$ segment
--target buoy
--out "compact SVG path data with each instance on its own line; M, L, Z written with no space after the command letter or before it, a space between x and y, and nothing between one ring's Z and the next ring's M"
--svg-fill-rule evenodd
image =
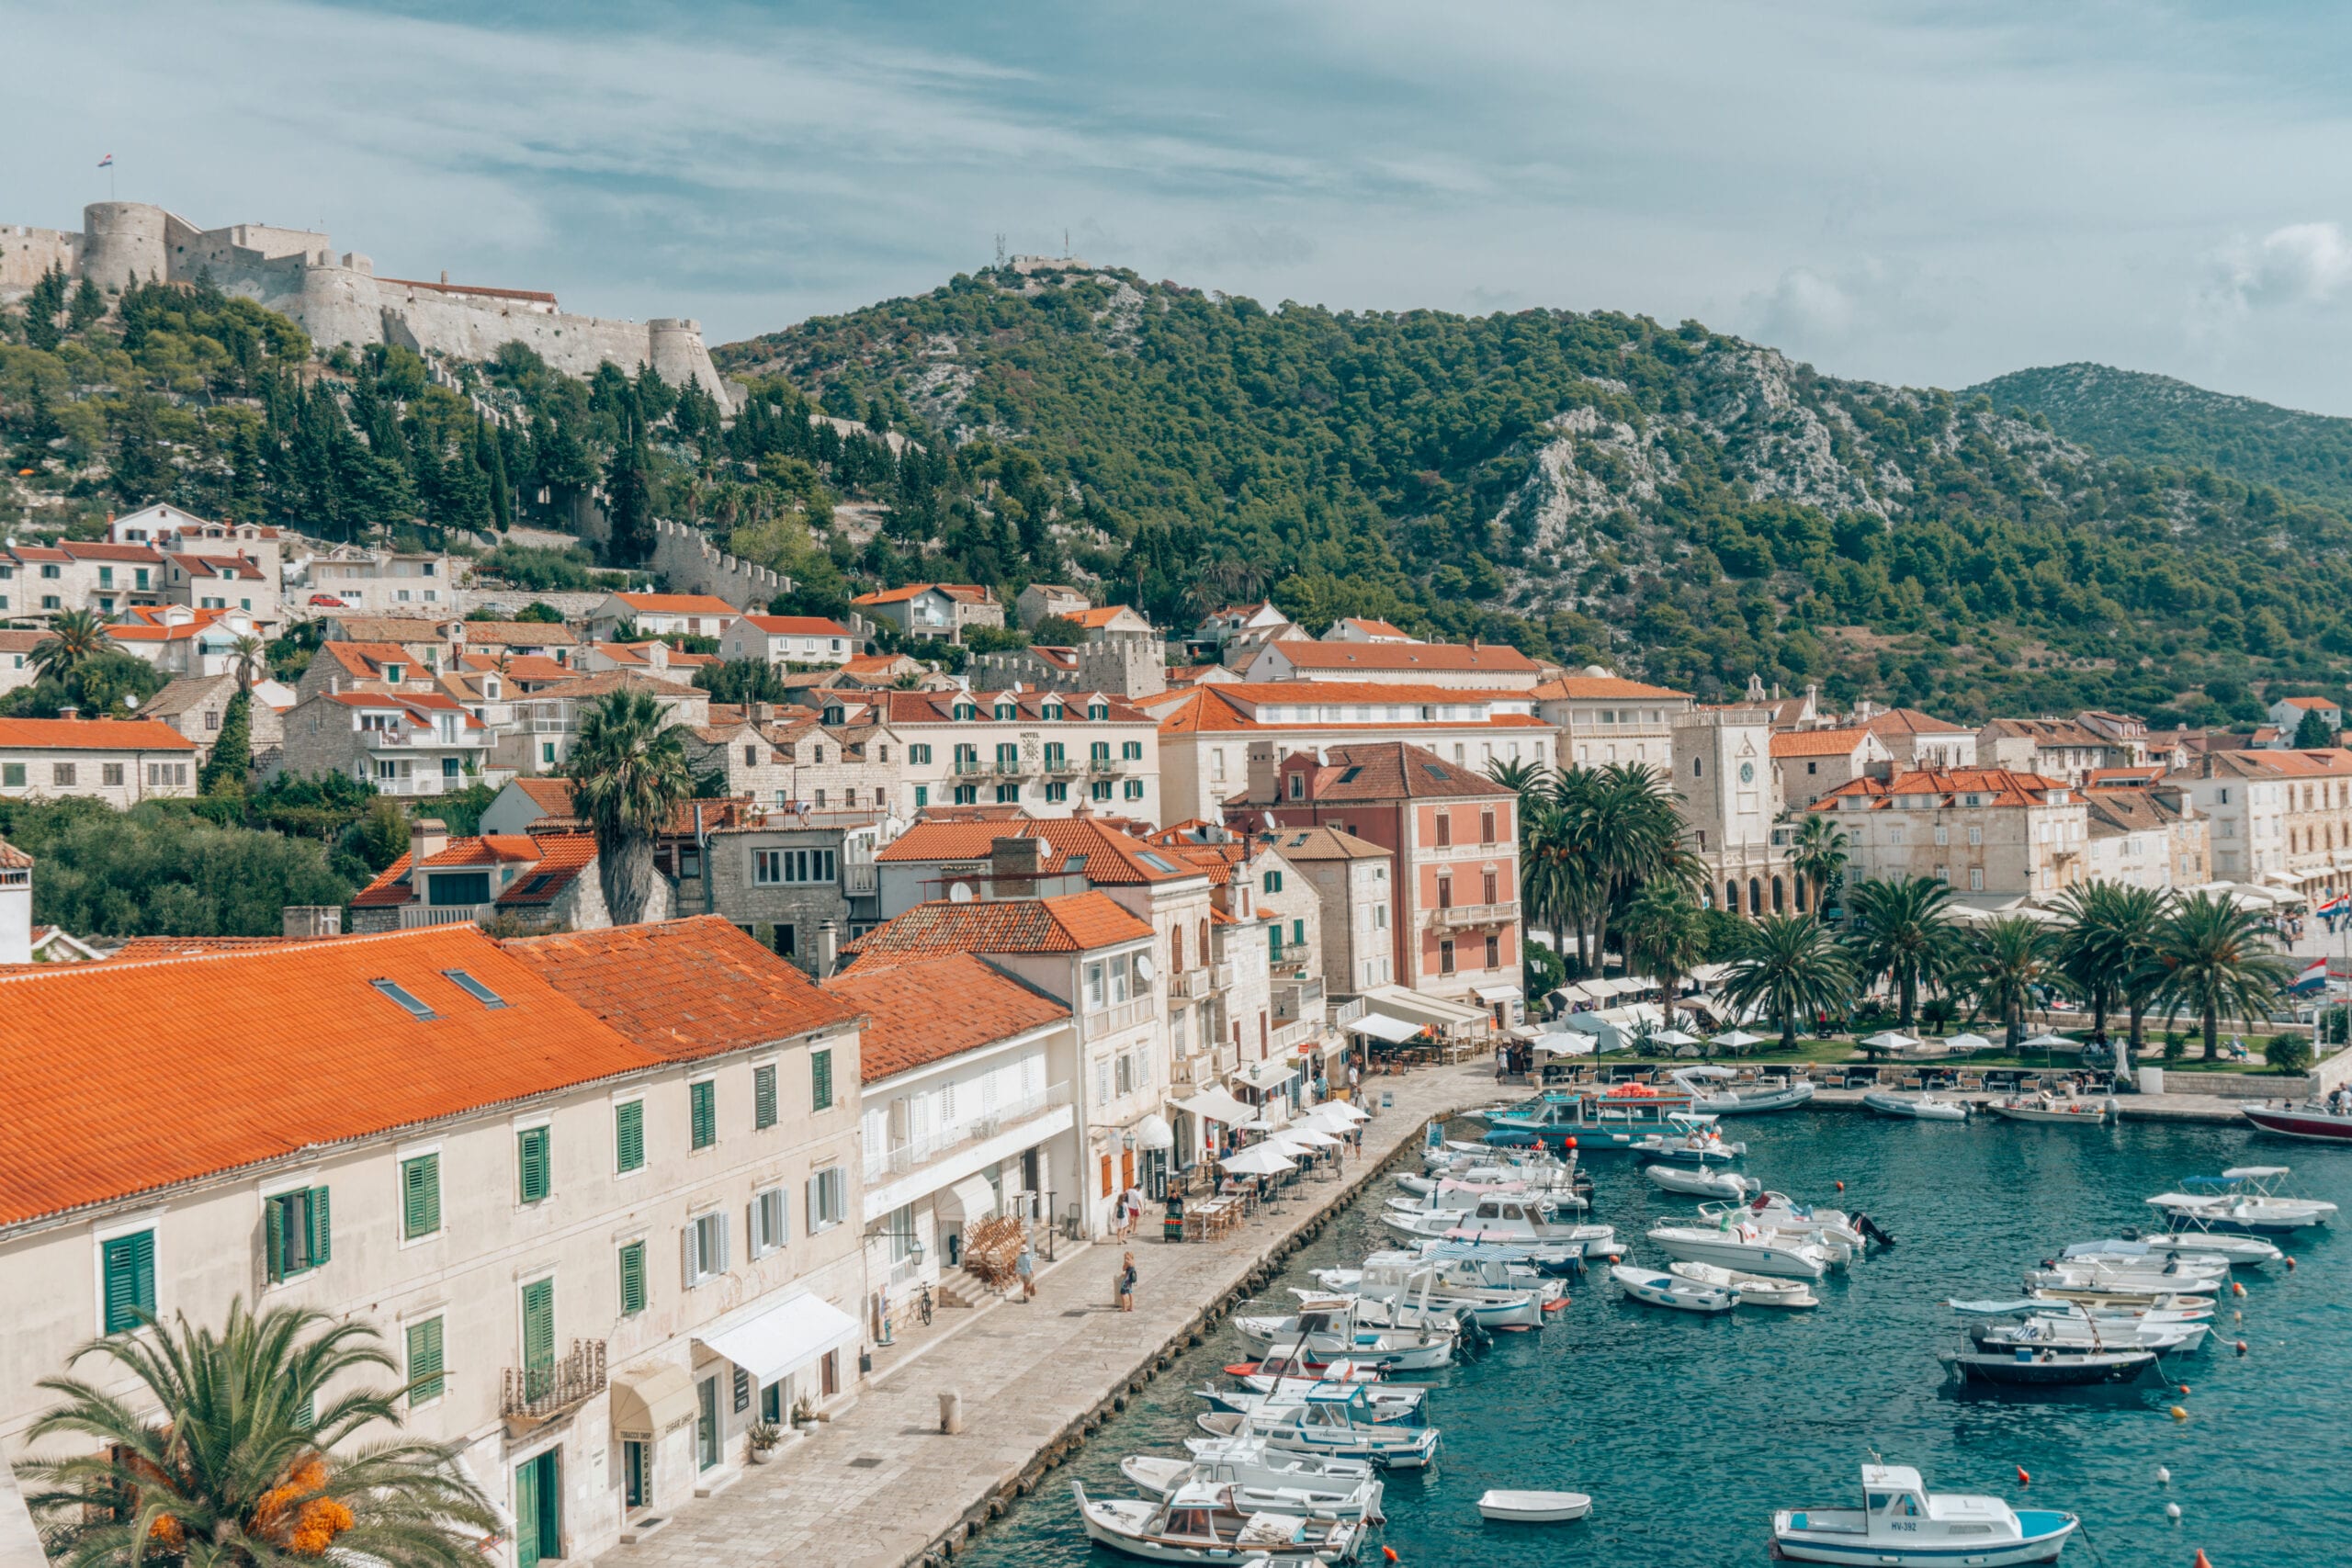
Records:
M2030 1484L2030 1477L2029 1472L2023 1466L2017 1466L2016 1472L2018 1482L2021 1486Z
M1398 1562L1398 1555L1394 1548L1384 1545L1383 1549L1384 1558L1385 1562L1392 1563Z
M2238 1311L2233 1311L2233 1322L2243 1323L2243 1313L2241 1309Z
M1573 1134L1564 1138L1564 1149L1572 1150L1578 1147L1578 1141ZM1392 1551L1391 1555L1392 1560L1394 1555Z
M2170 1414L2175 1420L2184 1422L2188 1419L2188 1413L2184 1407L2177 1404L2170 1407Z
M2170 1520L2177 1522L2181 1517L2181 1510L2177 1503L2167 1503L2165 1506L2165 1517Z
M2296 1260L2291 1255L2287 1255L2284 1259L2287 1269L2291 1271L2297 1267Z
M1836 1190L1842 1192L1846 1189L1846 1184L1841 1180L1838 1180L1835 1184Z
M2179 1393L2184 1395L2188 1394L2191 1391L2189 1385L2184 1384L2177 1385Z
M2192 1568L2211 1568L2211 1564L2200 1548L2196 1551Z
M2160 1484L2168 1485L2171 1479L2171 1473L2168 1468L2161 1465L2156 1469L2155 1476Z
M2243 1358L2248 1354L2248 1343L2241 1339L2235 1342L2235 1351L2238 1357Z
M2245 1293L2244 1286L2240 1281L2231 1280L2232 1293L2242 1298Z

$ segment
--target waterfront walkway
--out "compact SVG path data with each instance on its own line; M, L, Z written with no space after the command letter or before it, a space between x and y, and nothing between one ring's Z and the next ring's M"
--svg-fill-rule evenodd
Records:
M1115 1312L1112 1287L1122 1249L1110 1242L1062 1247L1055 1264L1041 1270L1036 1299L938 1311L932 1327L901 1333L897 1346L876 1353L876 1369L854 1406L711 1497L682 1506L660 1532L599 1558L609 1568L741 1568L789 1562L795 1568L892 1568L918 1558L976 1507L1011 1484L1074 1425L1123 1391L1201 1316L1278 1254L1292 1236L1331 1211L1400 1145L1418 1139L1429 1116L1498 1099L1490 1062L1367 1081L1367 1106L1390 1094L1396 1103L1365 1125L1363 1157L1346 1161L1340 1179L1301 1182L1289 1199L1216 1241L1170 1245L1141 1236L1132 1245L1140 1279L1133 1314ZM963 1432L939 1435L939 1393L949 1389L962 1394Z

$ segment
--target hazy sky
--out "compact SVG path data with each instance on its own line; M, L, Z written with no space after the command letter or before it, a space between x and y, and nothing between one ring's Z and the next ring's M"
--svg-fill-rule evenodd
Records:
M2025 366L2090 357L2324 412L2352 414L2352 14L2326 6L1642 0L1640 4L1352 0L715 6L673 4L33 4L0 0L10 55L0 220L67 228L108 188L97 159L115 153L120 197L157 200L198 221L321 225L390 274L557 289L570 309L626 317L696 314L714 343L928 288L989 261L999 232L1015 252L1060 251L1265 300L1484 311L1542 305L1690 317L1776 344L1834 373L1953 387Z

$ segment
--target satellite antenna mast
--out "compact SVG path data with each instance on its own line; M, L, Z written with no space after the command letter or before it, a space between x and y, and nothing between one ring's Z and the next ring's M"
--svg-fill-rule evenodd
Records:
M1065 227L1063 256L1065 260L1069 259L1072 254L1069 230Z
M1001 231L995 235L995 265L997 270L1002 270L1006 264L1006 235Z

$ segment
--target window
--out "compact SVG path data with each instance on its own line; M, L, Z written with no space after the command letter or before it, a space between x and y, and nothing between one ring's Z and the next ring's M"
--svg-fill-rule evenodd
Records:
M1500 945L1498 936L1490 934L1485 938L1485 966L1489 970L1500 967Z
M716 1142L716 1080L705 1079L689 1084L690 1134L690 1148L697 1150L710 1146Z
M1145 786L1143 781L1131 779L1125 782L1123 785L1123 797L1129 800L1141 800L1145 795Z
M927 807L929 795L928 786L918 784L913 789L913 806L919 811ZM1052 797L1049 785L1049 799Z
M0 785L14 788L25 787L27 780L27 765L20 762L0 764ZM154 772L151 766L151 774Z
M1439 847L1451 846L1452 835L1450 812L1441 807L1434 813L1435 831L1435 844Z
M1490 845L1496 843L1497 816L1493 808L1481 809L1480 818L1480 844Z
M1105 968L1101 962L1085 964L1083 977L1085 1005L1088 1010L1100 1010L1107 1005Z
M554 1361L553 1279L541 1279L524 1284L521 1291L521 1316L523 1359L526 1387L535 1398L551 1379Z
M45 580L58 580L61 576L61 570L59 566L53 563L44 563L40 569L40 577Z
M1949 843L1949 830L1947 826L1939 824L1933 828L1933 841L1938 845L1944 845Z
M482 904L491 900L490 873L485 871L453 874L436 874L427 878L427 904L435 908Z
M1456 973L1455 944L1452 940L1445 940L1440 943L1440 974L1450 975Z
M835 1166L812 1173L808 1182L809 1229L812 1234L841 1224L847 1216L845 1168Z
M104 786L121 786L125 782L125 765L121 763L101 763L102 775L101 782Z
M501 997L466 972L459 970L443 971L447 978L489 1009L502 1009L507 1005Z
M1143 746L1141 740L1128 740L1123 742L1121 755L1123 759L1130 761L1141 761L1143 754Z
M52 763L52 783L58 786L72 786L76 784L77 765L73 763Z
M1451 876L1442 875L1436 879L1437 908L1449 909L1453 907L1453 881Z
M1282 961L1283 944L1283 932L1279 923L1268 925L1269 951L1270 962L1278 964Z
M728 1262L728 1217L723 1210L701 1215L690 1223L682 1233L684 1284L690 1289L726 1273Z
M103 1283L102 1332L111 1334L137 1327L141 1312L152 1315L155 1311L154 1232L151 1229L107 1240L101 1244L101 1269Z
M1050 804L1066 803L1068 799L1068 784L1059 782L1052 782L1044 784L1044 799Z
M521 1130L517 1135L518 1157L518 1189L521 1203L529 1204L544 1201L548 1195L551 1185L549 1156L550 1127L540 1126Z
M754 850L754 885L775 885L783 882L782 863L783 852L773 850Z
M994 793L995 801L999 804L1017 804L1021 797L1021 786L1017 784L1005 784L995 786Z
M1114 798L1113 785L1109 780L1093 782L1090 786L1089 797L1092 800L1108 802Z
M1289 777L1287 783L1288 798L1294 801L1303 799L1305 792L1303 773L1294 772Z
M1497 872L1489 870L1482 873L1482 902L1491 906L1498 901L1498 875Z
M1290 941L1294 946L1305 948L1304 919L1295 919L1292 921Z
M831 1109L834 1104L832 1064L832 1054L830 1048L813 1050L810 1054L811 1086L811 1105L813 1111L820 1111Z
M978 803L978 787L974 785L957 785L953 789L953 803L956 805L973 805ZM1105 789L1104 798L1107 798L1107 785Z
M400 1005L418 1021L430 1021L438 1017L429 1006L390 979L377 979L370 982L372 987Z
M400 1162L403 1240L417 1240L438 1233L442 1225L438 1175L438 1154L428 1154Z
M408 1325L406 1332L407 1372L409 1382L407 1397L412 1409L438 1399L446 1392L443 1321L439 1316Z
M914 763L928 764L933 761L932 749L930 743L910 743L908 747L908 761Z
M1971 846L1981 845L1982 841L1982 827L1970 827L1967 830L1968 841Z
M1981 868L1972 868L1970 872L1970 886L1972 891L1984 891L1984 874ZM2045 879L2049 874L2045 871Z
M62 608L60 596L55 594L43 594L41 598L41 609L53 611Z
M616 1168L617 1173L625 1174L641 1169L645 1164L644 1124L644 1105L642 1100L632 1100L616 1105L615 1109Z
M1111 758L1110 743L1106 741L1094 741L1090 746L1090 758L1093 762L1102 763L1109 761Z
M777 1187L757 1193L752 1206L752 1256L757 1258L781 1248L788 1240L786 1212L784 1189Z

